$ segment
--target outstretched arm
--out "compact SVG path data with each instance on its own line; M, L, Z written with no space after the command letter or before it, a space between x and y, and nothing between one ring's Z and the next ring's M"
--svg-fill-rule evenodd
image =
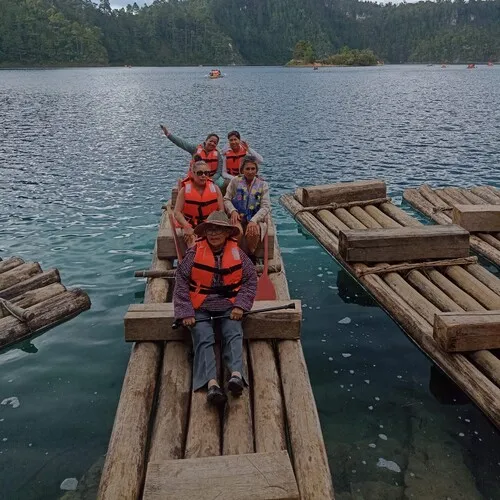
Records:
M194 154L198 146L197 144L191 143L180 138L174 135L165 127L161 125L163 132L168 139L174 144L180 148L186 151L192 155Z

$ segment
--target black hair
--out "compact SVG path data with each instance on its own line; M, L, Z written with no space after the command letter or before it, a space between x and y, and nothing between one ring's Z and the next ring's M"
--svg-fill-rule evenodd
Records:
M217 139L217 141L218 143L220 139L218 135L214 133L209 133L211 134L208 134L205 140L205 142L211 137L216 137Z
M240 133L238 131L234 130L229 132L227 138L228 136L228 140L229 139L233 136L237 137L240 141L241 138Z

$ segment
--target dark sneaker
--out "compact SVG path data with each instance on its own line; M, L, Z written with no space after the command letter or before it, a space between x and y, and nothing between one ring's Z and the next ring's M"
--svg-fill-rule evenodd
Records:
M228 389L231 393L233 397L237 397L241 396L242 393L244 388L244 384L243 379L237 376L232 376L229 381L228 384Z
M207 401L210 405L217 406L223 406L227 401L227 397L220 387L213 385L208 389L207 394Z

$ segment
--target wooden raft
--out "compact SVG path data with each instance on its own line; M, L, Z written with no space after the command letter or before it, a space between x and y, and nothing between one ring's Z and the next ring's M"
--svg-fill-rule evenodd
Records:
M500 267L500 190L490 186L478 186L470 188L448 187L440 189L434 189L425 184L417 189L405 189L403 199L413 207L441 225L446 225L454 223L460 225L472 233L470 237L470 245L473 250Z
M329 253L354 275L357 279L401 325L415 343L468 395L496 426L500 428L500 360L493 351L482 349L480 342L485 342L484 335L475 335L479 339L475 352L468 353L448 352L443 349L447 343L438 333L434 338L434 321L443 313L454 313L495 311L500 312L500 279L478 264L476 257L467 257L394 263L378 263L370 266L365 262L346 262L339 253L339 236L342 232L354 229L365 230L388 228L423 228L421 223L390 202L380 200L386 195L378 190L356 195L360 200L357 207L352 196L348 208L343 208L336 200L336 184L325 190L323 186L299 189L294 195L286 195L281 198L281 202L304 228L308 230ZM335 202L335 209L330 208L309 210L300 202L308 189L317 190L321 188L325 191L323 198L314 200L316 205L330 205ZM350 183L341 183L342 193L349 189ZM470 322L470 318L464 317L462 323ZM369 197L379 200L370 204ZM378 187L381 181L374 181Z
M58 269L50 269L44 272L38 263L26 262L18 257L12 257L4 260L0 259L0 349L29 337L69 319L90 308L91 304L89 297L82 289L67 290L60 280Z
M244 347L244 358L250 378L250 390L245 390L240 398L234 399L231 395L223 413L207 405L205 391L191 392L191 352L189 339L160 342L136 342L133 347L123 385L97 498L102 500L129 499L185 499L224 498L289 499L296 498L321 500L334 498L333 487L320 425L300 340L246 340ZM146 289L145 306L156 308L163 321L165 317L164 303L171 303L173 281L163 278L149 278ZM285 274L281 271L270 275L280 301L291 301ZM174 260L158 259L157 240L151 270L166 274L173 268ZM168 211L164 210L160 224L160 232L168 226ZM283 270L278 244L276 239L274 260Z

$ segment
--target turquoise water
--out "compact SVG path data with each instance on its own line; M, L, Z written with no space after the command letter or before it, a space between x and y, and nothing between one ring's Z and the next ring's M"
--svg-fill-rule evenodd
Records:
M226 78L209 81L206 68L137 68L0 71L0 257L17 255L48 268L57 266L66 285L85 288L92 300L92 309L44 334L0 352L0 401L17 396L20 405L0 404L0 498L27 500L60 498L63 479L78 478L79 492L70 498L95 498L99 465L106 451L130 348L123 340L122 318L129 304L143 300L144 281L133 278L134 269L148 268L161 210L175 179L185 170L188 157L160 135L161 122L183 137L197 141L213 130L222 136L235 127L266 160L263 172L271 184L275 216L292 296L305 302L303 344L339 499L446 499L500 498L499 434L484 416L458 393L367 294L278 206L278 196L300 185L383 177L396 203L400 202L403 188L428 182L434 185L500 184L498 139L500 132L500 68L479 67L471 72L462 67L389 66L373 68L323 68L319 71L279 68L225 68ZM95 473L81 480L90 468Z

